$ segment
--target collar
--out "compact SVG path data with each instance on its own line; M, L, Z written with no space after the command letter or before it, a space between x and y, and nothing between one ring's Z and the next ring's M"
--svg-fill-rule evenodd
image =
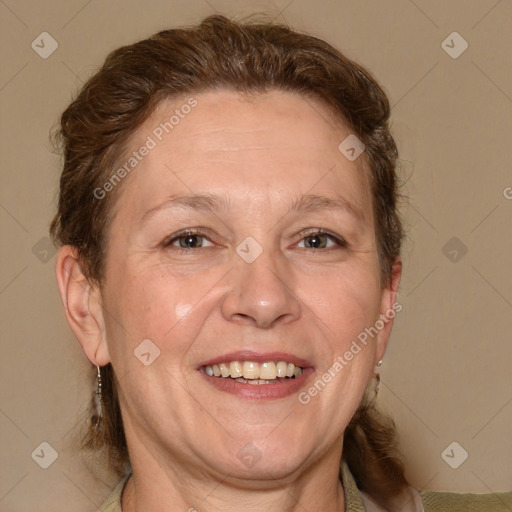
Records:
M345 461L342 459L341 470L341 478L345 496L345 512L387 512L386 510L373 501L371 497L358 489L354 479ZM393 508L402 512L425 512L419 491L409 485L397 499Z

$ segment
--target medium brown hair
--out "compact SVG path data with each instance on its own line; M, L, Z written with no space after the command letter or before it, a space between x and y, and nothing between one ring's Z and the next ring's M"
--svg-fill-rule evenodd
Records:
M323 102L338 119L347 125L365 145L364 159L369 170L375 223L375 232L383 286L390 282L393 262L399 257L403 231L398 212L397 149L389 129L390 108L388 98L376 81L366 70L320 39L296 32L285 26L264 22L238 22L217 15L206 18L199 26L163 31L137 43L117 49L109 55L101 69L85 84L76 98L62 115L58 138L64 157L57 214L51 224L50 232L56 244L77 247L82 270L89 280L101 285L104 277L103 265L113 204L122 184L100 200L93 192L111 178L132 136L163 99L180 97L218 89L231 89L248 95L277 90L291 92ZM378 413L372 404L365 401L360 406L345 432L343 454L359 488L371 495L376 502L389 509L393 500L407 484L402 464L395 454L396 434L392 421ZM103 390L103 419L95 418L84 440L84 446L107 449L111 466L121 471L129 462L113 368L108 365L102 368Z

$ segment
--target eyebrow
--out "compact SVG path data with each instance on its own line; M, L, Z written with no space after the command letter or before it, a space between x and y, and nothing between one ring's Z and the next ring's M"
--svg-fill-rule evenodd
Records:
M141 220L143 223L158 212L170 208L178 208L199 211L225 211L229 210L231 201L229 197L225 195L203 194L198 195L184 196L172 196L167 200L153 208L145 212Z
M364 221L365 217L362 211L355 205L343 197L338 195L331 197L321 195L307 194L294 201L290 209L297 212L302 213L314 212L320 210L344 210L359 220Z
M167 200L144 213L141 222L145 222L151 217L159 211L174 208L198 211L229 211L231 204L230 197L223 194L197 194L199 195L181 196L172 196ZM365 216L361 210L351 202L339 195L331 197L313 194L307 194L292 201L287 210L288 212L293 211L299 213L309 213L324 210L341 210L345 211L358 220L365 221Z

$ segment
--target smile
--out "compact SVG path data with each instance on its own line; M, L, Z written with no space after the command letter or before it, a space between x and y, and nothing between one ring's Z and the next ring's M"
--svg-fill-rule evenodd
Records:
M218 390L244 399L265 401L283 398L298 393L315 372L310 362L294 355L281 352L276 352L263 354L251 351L236 351L207 361L203 361L197 369L207 383Z
M213 376L226 379L234 379L236 382L254 385L266 385L282 381L286 379L294 379L302 375L303 369L290 362L282 361L275 362L271 361L260 363L253 361L231 361L222 363L204 366L204 372L209 376Z

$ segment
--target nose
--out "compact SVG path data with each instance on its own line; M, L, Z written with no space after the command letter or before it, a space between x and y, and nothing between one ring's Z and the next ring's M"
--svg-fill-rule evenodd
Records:
M293 292L293 274L285 269L286 263L278 261L276 257L268 251L264 251L253 263L247 263L239 257L235 263L235 267L230 274L230 285L222 304L222 314L226 320L246 325L252 325L259 328L270 328L275 325L291 323L299 318L301 314L301 302Z

